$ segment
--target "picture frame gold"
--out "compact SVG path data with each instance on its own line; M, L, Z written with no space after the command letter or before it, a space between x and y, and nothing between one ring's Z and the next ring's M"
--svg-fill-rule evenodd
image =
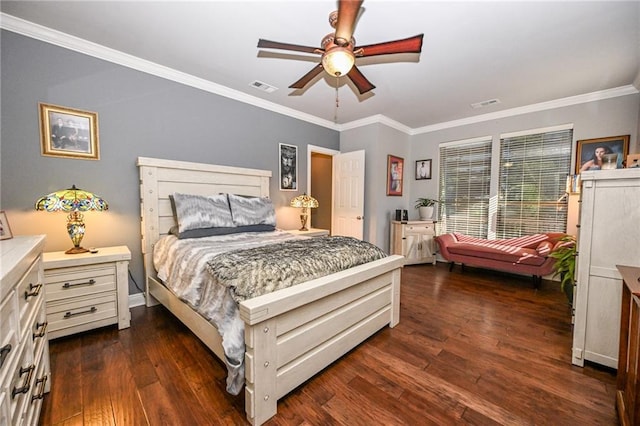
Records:
M387 189L386 196L403 196L403 190L404 160L403 158L391 155L388 155L387 170Z
M6 214L4 210L0 210L0 240L4 240L13 238L13 234L12 234Z
M40 103L39 110L42 156L92 160L99 160L98 119L97 113L60 106Z
M606 154L617 154L617 163L615 168L622 168L622 164L625 160L628 154L629 147L630 135L617 136L591 139L581 140L577 140L575 165L576 175L586 170L601 170L601 166L596 158L597 154L596 151L600 150Z

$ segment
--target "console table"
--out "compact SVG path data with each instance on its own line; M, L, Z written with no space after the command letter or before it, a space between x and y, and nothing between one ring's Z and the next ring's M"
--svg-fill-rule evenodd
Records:
M634 267L617 265L618 270L622 276L623 280L619 350L617 377L616 407L621 425L628 426L640 424L640 384L637 377L640 371L640 267Z

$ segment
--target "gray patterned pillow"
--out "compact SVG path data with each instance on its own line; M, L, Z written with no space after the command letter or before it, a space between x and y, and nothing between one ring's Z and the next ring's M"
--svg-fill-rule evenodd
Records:
M188 230L217 227L231 227L234 225L226 193L212 196L205 196L189 194L175 193L173 197L178 228L180 233Z
M229 202L231 209L232 216L235 226L240 226L264 224L276 226L276 221L274 208L270 199L257 197L244 197L232 194L228 194Z

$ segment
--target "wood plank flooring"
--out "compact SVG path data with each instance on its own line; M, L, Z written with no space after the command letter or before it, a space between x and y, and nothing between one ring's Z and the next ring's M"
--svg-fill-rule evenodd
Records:
M457 266L451 273L446 264L406 266L402 275L401 317L399 326L384 329L280 401L277 414L267 425L460 425L618 425L614 403L615 372L592 364L582 368L571 365L571 319L568 305L557 284L545 280L539 290L534 290L530 279ZM139 307L132 309L132 328L120 331L114 326L52 341L50 345L52 369L52 392L45 397L40 423L44 425L245 425L244 397L226 394L224 365L163 307Z

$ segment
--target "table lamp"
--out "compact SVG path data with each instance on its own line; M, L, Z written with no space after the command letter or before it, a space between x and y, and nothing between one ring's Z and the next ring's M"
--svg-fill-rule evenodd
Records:
M302 211L300 215L301 223L302 227L298 230L303 231L308 231L308 228L306 227L308 216L308 208L315 208L319 207L318 201L314 198L304 193L303 195L299 195L292 199L290 205L293 207L302 208Z
M90 251L80 246L80 244L85 232L84 216L81 212L92 211L103 211L108 210L108 204L104 199L90 192L77 188L74 184L72 188L59 190L40 198L35 204L35 209L51 212L61 211L68 212L67 221L67 231L74 245L75 246L64 252L67 254L77 254Z

